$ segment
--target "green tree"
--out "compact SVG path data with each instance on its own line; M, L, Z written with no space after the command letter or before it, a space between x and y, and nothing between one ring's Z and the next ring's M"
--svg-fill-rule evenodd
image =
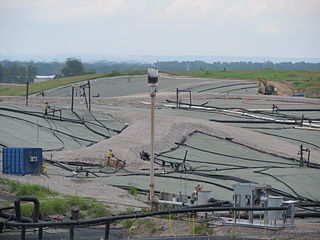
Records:
M75 59L71 58L68 58L65 64L65 65L61 71L64 76L71 76L80 75L84 73L84 68L80 60Z
M27 75L26 73L27 77L27 81L29 82L33 82L35 77L36 77L37 73L37 68L31 65L28 65L26 69Z
M3 74L4 68L0 63L0 82L3 82Z

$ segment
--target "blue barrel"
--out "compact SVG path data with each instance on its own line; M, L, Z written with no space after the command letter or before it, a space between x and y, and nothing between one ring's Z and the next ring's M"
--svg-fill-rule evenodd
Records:
M42 170L42 148L3 148L3 157L2 155L3 163L3 173L6 174L22 175L31 174L40 174Z

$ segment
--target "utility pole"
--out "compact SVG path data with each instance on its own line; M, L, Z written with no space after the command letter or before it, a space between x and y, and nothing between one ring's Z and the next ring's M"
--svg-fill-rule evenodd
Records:
M29 88L29 82L27 82L26 85L26 106L28 106L28 102Z
M154 118L155 102L156 92L157 92L156 88L158 85L158 76L159 76L157 68L148 68L148 85L151 89L150 95L151 99L151 119L150 117L151 123L150 125L151 129L151 134L150 155L150 183L149 187L150 187L149 196L150 206L152 210L154 207L155 199L154 195L155 189L154 168L154 139L155 127Z
M72 86L72 93L71 106L71 111L73 112L74 98L74 86Z
M88 86L89 94L88 93L89 97L89 111L91 111L91 88L90 81L87 82Z
M150 93L151 101L151 146L150 153L151 151L150 157L151 155L150 162L150 202L152 208L154 204L154 191L155 187L154 172L154 126L154 116L155 102L156 92L152 92Z

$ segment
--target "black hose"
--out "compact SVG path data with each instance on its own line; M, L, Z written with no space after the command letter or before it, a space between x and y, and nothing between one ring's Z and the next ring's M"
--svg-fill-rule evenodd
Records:
M87 125L89 124L85 123L87 122L85 121L74 111L72 112L75 114L85 127L94 133L98 135L102 136L107 139L111 137L109 136L96 131Z
M244 90L249 89L258 88L258 86L253 86L249 87L245 87L233 89L227 90L220 93L227 93L240 90Z
M89 112L94 119L96 121L104 128L108 131L111 136L110 130L111 131L118 133L118 134L121 133L121 130L119 130L108 127L99 120L93 115L91 111L89 111Z
M284 124L295 125L298 123L294 122L287 122L279 120L223 120L209 119L209 121L211 121L223 123L248 123L253 124L251 123L258 124Z
M279 164L286 165L297 166L298 164L285 163L272 161L265 160L259 159L254 159L242 157L232 155L216 152L211 151L202 149L195 147L192 146L184 143L185 144L176 143L182 146L185 146L196 150L199 151L208 153L221 156L232 158L235 158L240 159L245 161L260 162L268 163Z
M251 85L256 83L248 82L247 83L243 82L241 83L237 83L231 84L220 86L210 88L198 91L198 93L202 93L203 92L217 89L222 88L234 86L243 85Z
M317 148L320 148L320 145L314 144L307 141L302 140L289 137L285 136L277 135L278 134L268 133L259 131L255 131L257 132L268 135L273 136L275 136L281 138L287 139L298 142L307 144L311 146L313 146Z

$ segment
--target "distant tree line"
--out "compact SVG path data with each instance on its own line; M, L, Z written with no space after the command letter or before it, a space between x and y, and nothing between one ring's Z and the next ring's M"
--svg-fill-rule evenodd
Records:
M199 70L226 70L249 69L260 69L269 68L277 70L320 70L320 63L296 62L284 62L274 63L270 61L262 62L246 62L242 61L234 62L217 62L209 63L202 61L167 61L157 62L153 64L143 63L122 63L102 61L91 63L83 63L78 59L68 58L65 63L59 62L35 62L31 61L27 62L15 61L0 61L0 82L25 82L27 78L31 82L31 76L34 78L35 74L42 75L51 75L55 74L58 77L62 77L71 76L89 73L101 73L118 70L141 69L145 69L152 66L156 66L159 70L166 71L176 71Z
M80 59L68 58L65 63L63 67L59 73L56 73L56 76L59 77L66 77L80 75L84 74L95 73L95 71L93 70L89 70L84 67Z
M262 69L269 68L277 70L320 70L320 63L316 63L296 62L294 63L290 62L286 62L274 63L270 61L264 62L245 62L241 61L237 62L217 62L209 63L201 61L191 61L193 62L185 61L181 62L175 61L169 62L156 62L155 64L158 69L165 71L177 71L200 70L227 70L250 69Z
M15 64L7 67L0 64L0 82L11 83L25 83L29 82L32 83L37 73L37 69L34 66L30 65L23 66Z

